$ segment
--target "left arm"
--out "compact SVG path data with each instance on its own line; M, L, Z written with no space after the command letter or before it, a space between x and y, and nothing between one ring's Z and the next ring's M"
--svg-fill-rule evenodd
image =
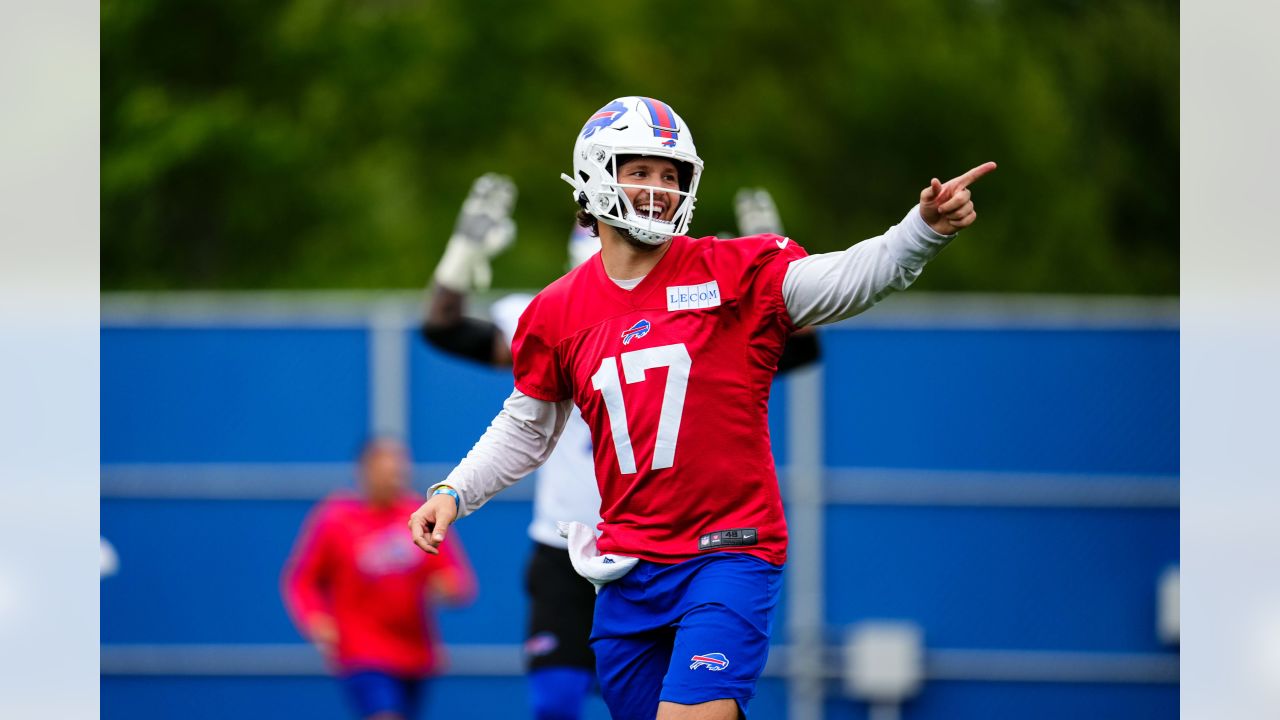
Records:
M438 554L448 528L455 520L470 514L503 489L511 485L543 464L554 448L572 410L572 400L551 402L525 395L517 389L509 396L502 409L472 449L444 480L428 489L428 500L410 516L409 527L414 543L428 554ZM446 494L433 494L440 485L448 485L458 494L456 499Z
M903 220L880 236L858 243L843 251L804 257L789 264L782 288L784 301L793 322L799 327L837 321L864 311L892 292L906 289L917 279L926 263L934 257L954 238L956 233L976 221L976 213L968 186L996 167L994 163L986 163L943 185L935 177L922 192L920 202Z

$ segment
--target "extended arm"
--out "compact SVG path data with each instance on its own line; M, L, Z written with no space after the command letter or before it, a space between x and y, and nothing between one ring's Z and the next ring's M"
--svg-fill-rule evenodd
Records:
M471 514L500 491L511 485L540 466L553 450L572 409L572 401L551 402L535 399L515 390L475 446L443 482L433 486L448 485L458 493L458 503L448 494L433 495L410 517L410 528L415 543L425 551L434 554L453 520Z
M902 221L881 235L856 244L846 250L801 258L790 263L783 284L783 298L792 320L798 327L838 321L864 311L892 292L904 290L918 278L925 264L940 252L961 229L973 223L976 215L968 186L995 167L995 163L986 163L943 185L936 178L921 193L920 203L909 211Z
M904 219L883 234L856 244L846 250L804 257L789 264L783 283L783 297L793 322L801 327L837 321L864 311L892 292L904 290L917 279L924 267L954 236L943 236L932 231L924 222L917 208L913 207Z

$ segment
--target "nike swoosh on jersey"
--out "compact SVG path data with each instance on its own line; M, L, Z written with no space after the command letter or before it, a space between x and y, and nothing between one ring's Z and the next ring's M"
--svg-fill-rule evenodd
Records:
M779 241L775 241L780 249L785 249L790 240L790 237L785 237Z

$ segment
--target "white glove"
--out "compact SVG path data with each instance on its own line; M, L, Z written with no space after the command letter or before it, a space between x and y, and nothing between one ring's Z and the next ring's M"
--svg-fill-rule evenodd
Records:
M435 273L436 283L458 292L487 289L491 281L490 259L510 246L514 239L516 227L510 216L515 203L517 191L509 177L488 173L475 180L459 214L453 233Z
M612 554L598 555L594 530L579 521L556 521L560 535L568 540L568 550L571 562L576 572L594 584L597 595L602 586L626 575L638 562L637 558Z
M735 196L735 210L740 236L748 236L762 234L784 235L782 224L775 204L769 192L762 188L744 188L739 190Z

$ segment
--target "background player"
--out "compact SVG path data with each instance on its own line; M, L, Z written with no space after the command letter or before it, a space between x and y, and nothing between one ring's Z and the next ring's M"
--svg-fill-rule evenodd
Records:
M785 340L798 327L834 321L863 311L894 290L904 290L957 232L977 219L968 186L996 166L987 163L945 184L933 179L903 220L882 235L835 253L810 257L790 238L762 235L726 241L686 236L703 167L686 126L668 105L648 98L617 98L590 117L574 147L572 184L582 223L600 232L602 253L540 292L522 318L513 347L516 389L477 445L409 520L415 542L428 553L438 552L449 525L545 461L575 403L592 429L603 520L598 543L569 543L585 553L575 567L601 585L592 637L603 694L615 719L730 718L744 714L767 655L768 637L786 551L786 528L768 441L767 406L769 383Z
M368 442L359 456L359 491L341 490L322 501L310 513L282 576L282 590L287 607L300 632L315 644L341 679L358 717L382 720L406 720L415 717L424 697L426 679L440 668L444 658L430 610L434 599L452 605L469 604L477 591L473 574L459 543L436 556L425 556L403 540L403 515L419 504L407 487L409 462L405 448L398 440L379 438Z
M580 717L585 697L595 682L595 660L589 644L595 600L594 588L574 571L567 552L567 541L559 533L556 521L576 521L594 529L599 522L599 492L596 485L589 429L575 410L568 419L559 442L537 474L533 519L527 530L534 546L526 567L525 586L530 602L524 651L529 672L530 703L536 720L570 720ZM510 217L517 193L509 178L489 173L473 183L434 279L425 310L421 334L432 345L455 356L495 366L511 366L511 345L518 319L534 296L514 293L497 300L490 309L492 323L463 314L468 292L485 288L490 277L489 259L512 244L515 226ZM744 235L783 231L776 208L767 190L743 188L734 199L739 228ZM815 334L810 332L793 335L779 363L779 372L814 361L820 352ZM569 270L598 253L601 240L576 223L568 244Z

